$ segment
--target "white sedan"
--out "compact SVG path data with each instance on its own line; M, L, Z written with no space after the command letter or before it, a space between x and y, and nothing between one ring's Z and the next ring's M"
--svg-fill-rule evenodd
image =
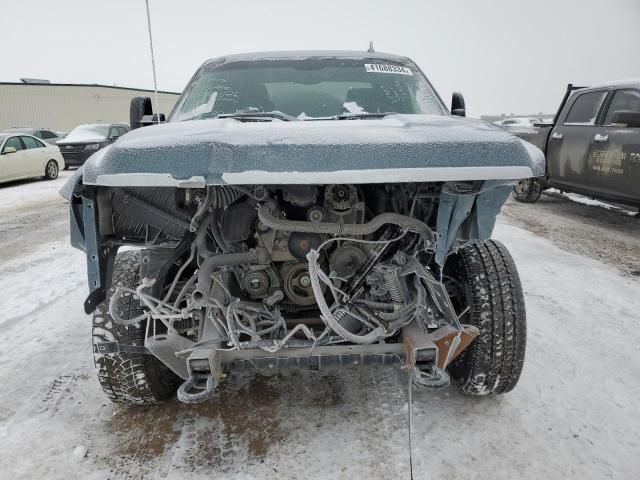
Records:
M57 178L59 171L66 167L58 146L46 144L34 136L23 134L0 134L0 183L10 181L36 177L43 177L51 180Z

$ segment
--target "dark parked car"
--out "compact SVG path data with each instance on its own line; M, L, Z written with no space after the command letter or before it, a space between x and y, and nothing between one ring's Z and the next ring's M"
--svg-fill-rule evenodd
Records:
M93 153L110 144L129 131L129 127L125 124L87 124L85 125L80 125L74 129L63 139L56 142L59 147L67 166L81 166Z
M57 134L57 133L48 129L41 128L25 127L16 127L4 130L2 133L8 133L13 134L20 133L30 135L40 139L49 144L56 145L57 142L63 138Z
M514 187L514 197L521 202L535 202L544 189L552 187L566 191L640 207L640 79L607 83L589 88L569 86L552 125L538 125L529 131L518 131L513 133L543 150L546 154L547 170L544 177L523 180Z

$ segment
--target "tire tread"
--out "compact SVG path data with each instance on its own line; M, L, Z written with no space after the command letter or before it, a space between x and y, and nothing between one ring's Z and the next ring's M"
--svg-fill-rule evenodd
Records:
M452 363L450 369L462 392L471 395L501 394L512 390L517 383L523 367L526 342L526 316L522 289L516 267L510 254L500 242L490 240L483 243L474 243L461 248L456 255L462 270L462 278L470 305L471 323L480 329L480 334L461 356Z
M106 355L94 353L94 362L98 370L98 380L104 392L112 402L127 405L151 405L160 403L174 393L177 377L163 364L153 356L126 352ZM143 346L145 337L145 322L127 326L116 323L109 314L108 306L115 287L112 287L107 294L107 299L96 308L93 316L92 339L94 343L115 341L122 344ZM139 271L140 257L138 252L128 251L117 255L113 270L112 285L119 285L134 289L139 283ZM135 294L121 297L118 308L123 318L132 318L141 314L142 309Z

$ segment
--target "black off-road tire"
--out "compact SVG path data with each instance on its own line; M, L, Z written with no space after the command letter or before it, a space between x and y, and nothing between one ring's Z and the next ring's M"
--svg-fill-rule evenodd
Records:
M500 242L490 240L483 243L469 244L450 257L445 267L445 276L450 278L452 285L450 291L454 305L459 314L469 307L468 311L460 319L461 323L475 325L481 333L448 368L452 378L464 394L473 395L502 394L510 391L516 386L523 367L526 343L526 317L523 293L517 269L509 252Z
M515 185L514 185L512 194L514 199L522 203L535 203L541 196L543 189L542 184L535 178L522 179Z
M44 175L45 179L49 180L53 180L57 178L59 174L59 166L57 162L54 159L50 160L46 163Z
M146 405L160 403L173 395L177 388L180 379L161 362L151 355L136 353L98 354L94 352L94 361L98 371L98 380L103 390L113 403L129 405ZM93 316L92 340L93 344L114 341L124 345L144 346L146 321L126 326L116 323L109 314L108 306L116 285L134 289L139 285L140 253L133 251L118 253L115 261L112 278L112 287L107 293L105 301L97 306ZM117 307L123 319L133 318L141 314L142 310L139 300L134 295L127 295L120 299Z

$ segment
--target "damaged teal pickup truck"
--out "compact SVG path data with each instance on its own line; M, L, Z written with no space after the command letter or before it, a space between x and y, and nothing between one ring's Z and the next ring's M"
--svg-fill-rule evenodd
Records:
M176 394L181 401L192 403L209 400L228 373L242 368L275 371L402 363L418 387L446 388L452 380L466 395L503 394L516 386L523 365L526 335L525 305L516 267L505 246L490 239L497 215L516 181L544 174L544 159L541 150L496 127L466 117L463 97L456 93L448 110L418 66L406 57L369 52L320 52L248 53L209 60L196 72L165 123L163 114L153 113L148 97L131 101L131 131L91 157L62 190L71 203L71 244L85 251L90 292L84 308L93 315L93 348L100 384L112 401L135 405L157 403Z

